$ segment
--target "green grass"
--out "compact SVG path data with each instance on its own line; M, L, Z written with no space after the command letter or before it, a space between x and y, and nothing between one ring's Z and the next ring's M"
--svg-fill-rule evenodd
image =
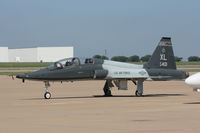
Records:
M132 62L134 64L142 65L145 64L146 62ZM131 63L131 62L130 62Z
M200 65L177 65L177 68L200 68Z
M200 65L200 62L176 62L176 65ZM131 62L134 64L145 64L147 62Z
M17 68L32 67L46 67L50 65L51 64L53 63L0 63L0 68Z
M22 68L20 69L31 67L29 68L36 67L46 67L50 65L51 64L53 63L38 63L32 62L30 63L0 63L0 68L5 69L14 69L16 70ZM176 65L177 63L177 69L178 67L180 71L181 70L189 72L200 72L200 62L177 62ZM0 75L16 75L26 73L28 72L0 72ZM146 63L144 62L133 62L133 64L137 64L141 65ZM183 69L185 68L192 68L190 69Z
M181 65L179 66L184 65L200 65L200 62L176 62L176 65ZM145 64L147 62L131 62L134 64Z
M200 69L188 69L190 70L178 69L180 70L188 72L200 72Z
M176 65L200 65L200 62L177 62Z
M32 67L46 67L50 65L51 64L53 63L37 63L33 62L27 63L23 63L19 62L21 63L0 63L0 68L17 68ZM200 62L177 62L176 65L182 67L180 66L187 65L194 65L191 67L194 67L196 65L200 65ZM141 65L146 63L144 62L133 62L133 64L137 64Z
M14 75L15 76L21 74L26 73L28 72L0 72L0 75Z

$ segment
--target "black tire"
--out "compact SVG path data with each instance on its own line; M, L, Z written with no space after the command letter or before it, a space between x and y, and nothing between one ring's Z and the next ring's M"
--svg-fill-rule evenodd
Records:
M139 93L137 89L135 92L135 94L137 97L141 97L142 95L142 93Z
M108 96L112 96L111 91L112 90L106 90L104 91L105 95L105 96L110 97Z
M50 92L46 92L44 95L45 100L46 99L50 99L51 97L51 93Z

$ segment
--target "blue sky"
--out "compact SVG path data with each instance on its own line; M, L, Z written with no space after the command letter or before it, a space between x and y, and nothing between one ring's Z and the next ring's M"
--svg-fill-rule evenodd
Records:
M107 56L111 57L117 55L131 56L135 54L141 56L152 53L162 36L168 36L172 37L172 42L174 46L175 55L186 58L191 55L195 55L200 56L199 52L200 48L200 0L117 0L0 0L0 46L7 46L10 48L17 48L41 46L74 46L75 50L75 56L92 56L95 54L104 54L104 50L107 49Z

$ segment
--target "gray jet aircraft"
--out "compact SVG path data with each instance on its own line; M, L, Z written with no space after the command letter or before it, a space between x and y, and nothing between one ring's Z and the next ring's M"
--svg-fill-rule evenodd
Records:
M179 80L187 78L189 75L187 72L176 70L176 64L172 47L171 38L167 37L163 37L160 41L157 47L149 60L146 64L142 65L138 65L129 63L125 63L114 61L100 59L88 58L83 61L76 57L72 58L67 58L56 62L46 68L33 72L19 75L15 77L22 79L23 83L26 79L29 80L33 80L44 81L46 90L44 96L45 99L50 99L51 95L47 88L50 86L50 81L66 81L89 80L105 80L105 84L103 89L105 96L112 96L110 88L116 85L119 90L128 90L127 84L128 80L132 81L136 86L137 84L137 89L135 93L136 96L142 96L143 92L143 82L146 80L160 81L175 80Z

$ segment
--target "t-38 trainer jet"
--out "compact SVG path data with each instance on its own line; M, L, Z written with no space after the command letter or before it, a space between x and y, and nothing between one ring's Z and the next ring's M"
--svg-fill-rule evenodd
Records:
M143 92L143 82L146 80L164 81L169 80L180 80L188 77L189 75L187 72L176 70L176 65L173 51L172 47L171 38L163 37L160 41L158 45L153 54L147 63L143 65L139 65L128 63L124 63L115 61L105 60L101 59L89 58L82 60L76 57L72 58L67 58L56 62L46 68L33 72L20 75L16 77L22 79L23 83L26 79L29 80L33 80L44 81L45 85L46 91L44 95L45 99L50 99L51 95L48 89L50 81L66 81L89 80L105 80L105 84L103 89L105 96L112 96L110 88L116 85L119 90L127 90L127 83L130 79L136 86L137 84L137 89L135 93L136 96L142 96Z

